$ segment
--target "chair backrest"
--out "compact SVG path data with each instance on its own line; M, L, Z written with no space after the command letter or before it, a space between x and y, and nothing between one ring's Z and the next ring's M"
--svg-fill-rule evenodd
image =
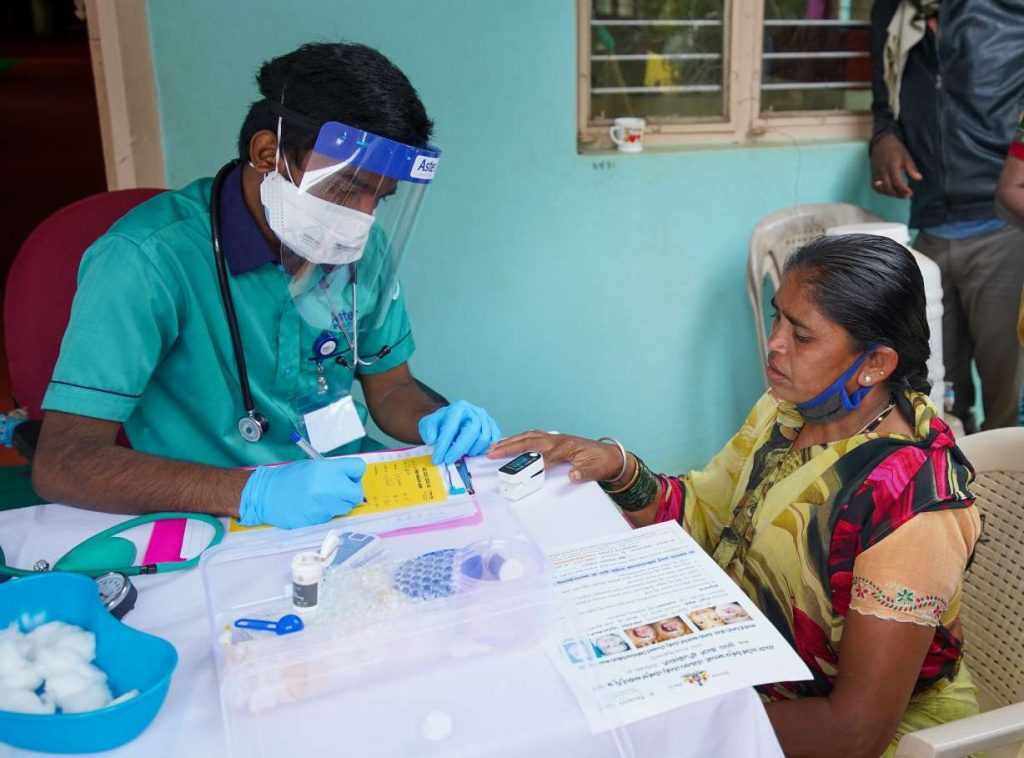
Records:
M762 361L767 352L767 331L764 314L764 288L766 279L770 282L774 290L778 290L785 261L798 248L825 233L827 228L848 224L882 221L883 220L858 206L842 203L818 203L793 206L768 215L756 225L751 235L747 274L748 293L753 311L758 344ZM766 375L764 386L768 386Z
M59 210L42 222L23 243L8 274L4 299L4 336L13 396L17 403L27 407L31 419L41 418L41 403L53 372L69 317L81 258L87 248L129 210L164 190L139 188L102 193L84 198Z
M964 654L983 703L991 707L1002 706L1024 701L1024 581L1024 558L1021 554L1024 531L1024 426L986 431L964 437L957 442L976 470L977 477L972 486L983 521L983 534L964 582L962 620L965 638Z

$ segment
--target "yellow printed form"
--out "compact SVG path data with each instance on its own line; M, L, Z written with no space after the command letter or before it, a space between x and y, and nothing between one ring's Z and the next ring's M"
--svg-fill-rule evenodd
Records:
M417 505L440 502L447 499L446 487L439 468L432 463L430 455L421 457L369 463L363 481L364 494L368 502L353 511L352 515L367 515Z
M338 517L334 520L375 514L422 505L442 502L448 499L445 481L440 468L432 463L430 454L413 457L397 457L390 459L369 461L362 482L367 502L354 508L347 516ZM249 527L240 525L236 519L231 518L228 530L233 533L269 528L265 525Z

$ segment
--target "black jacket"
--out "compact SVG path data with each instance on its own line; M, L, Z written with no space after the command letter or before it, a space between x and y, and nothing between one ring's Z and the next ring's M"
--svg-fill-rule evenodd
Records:
M925 179L911 183L912 190L910 226L920 228L951 221L975 220L995 217L994 191L1024 100L1024 0L943 0L940 6L938 42L930 32L909 54L902 78L899 121L894 121L883 76L883 52L889 23L900 0L876 0L872 9L871 49L873 72L874 141L884 133L893 133L903 141Z

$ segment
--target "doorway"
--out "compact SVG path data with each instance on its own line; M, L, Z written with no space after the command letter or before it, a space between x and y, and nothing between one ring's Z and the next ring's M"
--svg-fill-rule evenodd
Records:
M64 205L106 189L104 158L84 5L73 0L5 0L0 5L0 123L0 174L9 184L0 195L0 219L4 233L0 238L0 299L5 290L6 275L22 242L39 223ZM3 344L0 339L0 413L14 408ZM13 448L0 446L0 465L17 465L25 462ZM0 309L0 335L4 325Z

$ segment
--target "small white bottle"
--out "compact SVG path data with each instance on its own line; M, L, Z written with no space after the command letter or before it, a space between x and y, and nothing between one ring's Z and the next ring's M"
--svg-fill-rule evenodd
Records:
M292 583L292 607L301 614L317 610L320 598L320 587L324 574L324 562L318 552L302 552L295 555L291 560Z
M319 607L321 586L324 580L326 568L332 565L340 545L340 538L337 530L333 529L326 534L318 552L307 551L296 554L291 561L292 585L292 605L295 610L302 613L315 611Z

